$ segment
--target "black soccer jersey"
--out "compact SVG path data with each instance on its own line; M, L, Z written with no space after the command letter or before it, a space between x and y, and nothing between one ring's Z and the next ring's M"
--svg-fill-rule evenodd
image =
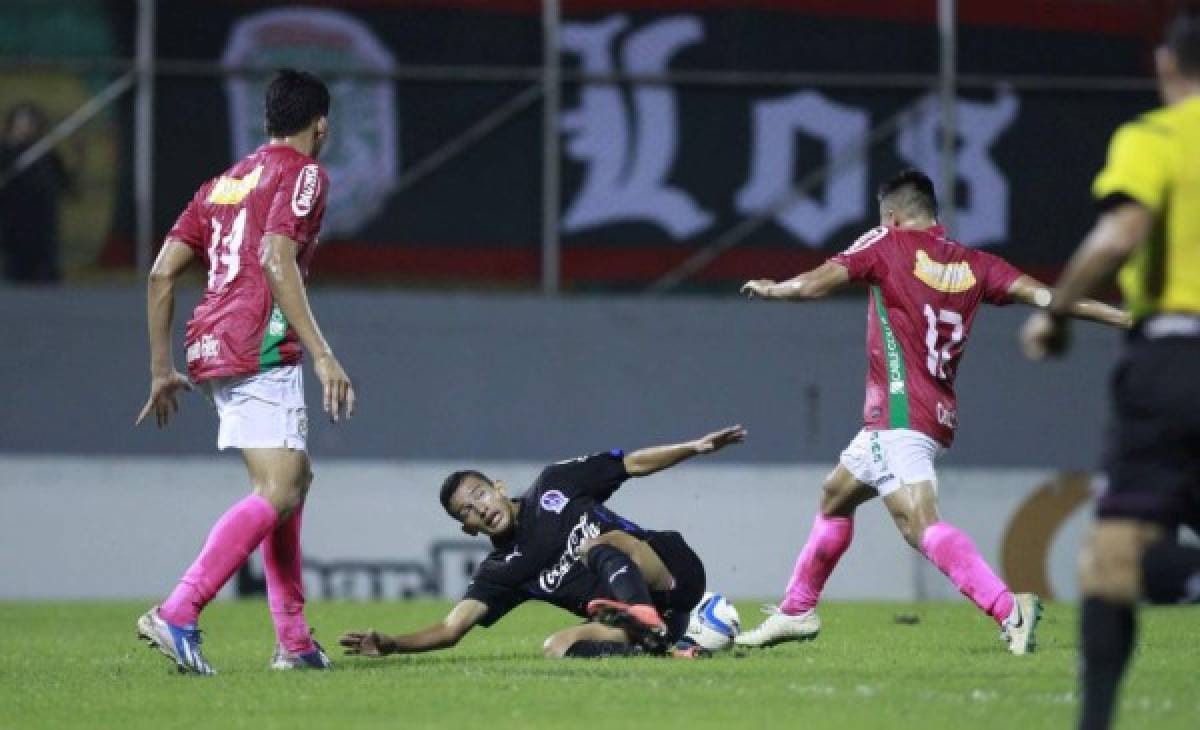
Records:
M587 603L596 598L611 597L606 584L582 563L580 547L585 540L613 530L622 530L643 538L650 533L612 512L602 505L629 476L625 469L622 451L615 450L549 465L526 492L514 500L518 505L516 526L507 541L499 542L476 571L464 597L484 602L489 608L480 623L488 627L522 602L531 599L545 601L585 617Z

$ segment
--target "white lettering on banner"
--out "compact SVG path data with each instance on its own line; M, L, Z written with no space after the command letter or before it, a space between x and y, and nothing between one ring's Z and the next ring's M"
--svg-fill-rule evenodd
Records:
M868 114L863 110L829 101L819 92L803 91L781 99L757 102L754 106L753 156L749 180L737 194L736 203L739 212L753 214L767 211L790 192L794 185L797 131L821 142L825 149L825 158L833 167L833 174L827 178L821 195L802 197L775 213L774 220L787 231L810 246L819 247L833 231L846 224L863 219L866 213L867 166L865 155L855 149L864 143L869 127Z
M1008 236L1009 191L1007 181L988 152L997 139L1015 120L1019 109L1019 100L1010 89L1000 89L994 103L958 100L956 104L959 140L956 156L956 176L967 192L958 207L956 237L967 245L981 246L1006 240ZM896 150L899 156L932 175L942 197L947 197L941 186L939 160L940 115L939 99L931 93L918 101L911 119L903 124L896 141Z
M177 576L178 565L194 558L192 545L171 538L181 532L200 535L211 526L207 521L238 497L245 471L238 462L205 456L160 458L131 455L95 456L0 454L0 531L12 545L39 545L38 550L0 550L0 600L126 599L152 594ZM815 464L688 464L665 471L654 488L619 494L620 511L638 522L680 531L704 562L709 584L734 597L770 596L794 555L794 524L813 519L817 500L797 500L796 484L819 484L829 468ZM320 475L327 489L311 496L305 526L306 555L314 560L417 561L432 566L430 547L437 542L464 543L456 522L447 518L437 501L393 486L398 468L413 484L433 483L461 464L437 461L346 460L326 461ZM926 576L920 553L896 550L896 530L886 510L870 509L856 516L855 549L848 552L826 594L827 599L908 601L918 597L962 601L955 588L933 567ZM1055 471L1041 468L987 468L945 466L939 473L942 507L973 540L990 565L1007 568L1001 549L1009 530L1049 527L1043 521L1018 519L1017 510ZM1029 554L1027 568L1045 570L1055 594L1062 600L1075 599L1075 561L1090 518L1081 507L1053 538L1041 543L1050 552ZM479 539L477 549L443 553L439 583L445 597L458 598L466 584L465 562L475 566L492 545ZM136 530L123 529L131 512L162 503L163 484L171 484L171 498L192 507L166 520L148 520ZM485 474L500 469L516 483L531 483L546 465L541 461L479 463ZM707 505L741 500L739 485L754 483L754 499L740 509L680 509L681 504ZM146 570L125 570L150 548L170 559L142 563ZM400 595L403 585L385 576L388 597ZM396 508L406 515L405 530L394 531ZM357 596L366 597L367 580L355 580ZM357 529L347 529L344 515L356 515ZM923 576L925 594L917 593L916 575ZM38 542L46 534L56 534L56 540ZM97 560L79 560L81 554L97 555ZM101 530L106 540L93 538Z
M630 100L616 84L586 84L581 90L579 107L562 113L561 124L566 138L566 155L586 165L585 181L563 215L562 229L569 233L614 223L641 222L658 225L677 240L695 234L711 225L714 216L700 208L687 193L666 183L678 144L678 118L675 92L668 87L635 85ZM667 70L669 61L681 48L701 41L704 33L702 22L694 16L676 16L659 19L628 35L618 53L623 70L632 73L661 73ZM616 15L597 22L564 24L561 48L580 57L584 72L601 73L614 72L616 38L630 25L627 16Z

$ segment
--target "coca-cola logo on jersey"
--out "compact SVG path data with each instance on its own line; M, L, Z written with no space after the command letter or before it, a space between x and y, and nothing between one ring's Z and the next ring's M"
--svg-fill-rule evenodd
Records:
M294 214L299 217L304 217L311 211L319 191L319 172L316 164L310 164L303 167L297 178L292 198L292 209Z
M552 593L560 586L565 577L581 558L580 551L583 541L600 536L600 527L596 524L589 521L588 514L583 514L568 534L564 550L560 557L552 567L543 570L539 576L539 586L544 593Z

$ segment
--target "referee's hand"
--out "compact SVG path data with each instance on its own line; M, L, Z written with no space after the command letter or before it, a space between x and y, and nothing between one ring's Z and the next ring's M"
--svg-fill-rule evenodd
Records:
M1070 330L1067 320L1053 316L1045 311L1038 311L1031 315L1022 328L1020 334L1021 349L1027 358L1034 361L1042 361L1048 358L1061 356L1068 351L1070 343Z

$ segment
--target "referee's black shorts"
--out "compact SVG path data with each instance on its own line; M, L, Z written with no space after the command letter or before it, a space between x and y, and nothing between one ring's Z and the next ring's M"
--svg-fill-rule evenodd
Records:
M1200 335L1164 335L1140 327L1130 334L1126 350L1112 377L1111 388L1113 409L1104 462L1106 482L1097 504L1097 517L1135 518L1173 529L1183 524L1200 529Z
M672 590L652 593L652 598L667 624L669 641L675 642L686 633L692 609L699 603L705 591L706 579L704 568L700 559L677 531L648 531L645 535L645 540L660 558L675 580Z

